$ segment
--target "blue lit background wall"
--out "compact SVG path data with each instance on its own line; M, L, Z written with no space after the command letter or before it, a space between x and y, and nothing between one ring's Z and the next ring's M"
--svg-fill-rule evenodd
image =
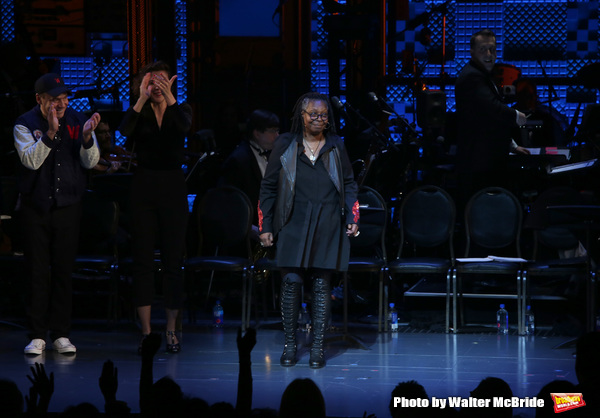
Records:
M498 48L498 61L511 64L519 68L523 77L534 77L538 82L538 93L542 100L552 99L552 106L571 119L579 101L596 102L596 91L577 86L552 82L552 86L539 82L545 74L552 80L572 79L582 67L598 60L598 1L546 1L508 0L501 2L449 2L447 8L446 45L454 51L454 57L445 63L445 72L450 78L455 77L469 58L468 46L471 33L483 28L490 28L497 34ZM78 90L99 84L100 98L79 98L72 100L72 106L81 111L90 111L97 100L106 102L114 99L111 89L118 88L117 98L125 109L129 103L128 62L126 56L114 57L107 65L99 66L92 57L60 57L60 70L67 84ZM311 89L329 94L329 70L326 56L320 53L328 35L323 29L324 7L321 1L312 0L313 19L312 32ZM179 57L177 61L178 85L178 100L187 100L187 49L185 0L176 0L175 5ZM405 21L397 21L395 30L399 33L396 48L400 52L410 47L415 53L415 58L424 66L423 77L437 77L442 67L436 63L426 63L427 51L417 40L420 27L407 31ZM409 85L411 75L401 73L401 62L397 62L395 76L406 82L388 84L387 99L411 121L416 99ZM421 13L429 12L433 47L441 44L442 15L438 10L443 1L411 1L409 5L409 17L413 18ZM14 12L14 0L2 0L0 6L0 43L12 42L15 37ZM455 107L453 85L444 85L447 96L447 110L453 112ZM345 88L344 68L346 64L342 59L338 64L342 74L339 87ZM431 89L439 89L440 85L426 85Z
M561 80L572 79L582 67L598 60L598 1L585 1L509 0L501 2L460 2L452 1L447 4L446 27L446 46L453 49L454 57L445 63L444 71L450 79L456 77L469 58L469 38L475 32L484 28L492 29L497 35L498 53L498 62L513 65L520 69L522 78L534 78L538 86L538 95L542 101L550 101L554 108L571 119L580 103L596 102L596 90L589 90L571 83L560 84ZM328 36L323 27L324 9L320 1L313 1L313 51L311 88L328 94L328 70L326 59L318 56L319 46ZM420 65L424 65L423 78L440 76L441 64L427 63L427 49L417 41L421 26L412 30L406 29L406 21L397 21L395 30L398 34L396 51L412 50ZM405 114L409 120L413 120L415 98L410 83L411 75L402 73L400 60L396 65L397 73L393 75L403 82L387 85L387 98L399 113ZM409 5L409 19L413 18L424 12L430 12L429 28L432 32L432 46L440 46L442 38L442 14L438 10L444 1L411 1ZM445 86L448 111L455 111L454 89L452 83ZM441 89L439 85L427 84L428 89ZM550 82L543 83L544 72Z

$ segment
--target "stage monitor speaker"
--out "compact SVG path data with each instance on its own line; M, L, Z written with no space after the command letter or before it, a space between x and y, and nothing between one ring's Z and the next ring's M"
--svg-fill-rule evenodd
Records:
M438 90L425 90L418 95L417 100L417 123L422 129L433 128L440 128L444 126L446 115L446 96L445 92Z

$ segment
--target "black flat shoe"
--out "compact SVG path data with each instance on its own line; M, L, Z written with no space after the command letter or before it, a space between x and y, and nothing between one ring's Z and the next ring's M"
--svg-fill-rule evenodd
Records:
M175 331L166 331L167 342L166 345L166 351L169 353L179 353L181 350L181 346L179 342L175 343L176 333Z

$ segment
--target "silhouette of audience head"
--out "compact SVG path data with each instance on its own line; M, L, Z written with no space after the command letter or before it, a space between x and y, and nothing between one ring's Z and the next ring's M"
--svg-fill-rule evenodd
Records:
M16 417L20 417L23 411L24 404L23 397L18 387L15 382L5 379L0 379L0 410L2 411L2 415L8 418Z
M279 411L279 418L302 418L306 417L317 418L326 418L326 413L325 402L321 391L314 381L308 378L298 378L291 382L284 391L282 395Z
M100 417L101 414L97 407L92 404L88 402L83 402L77 405L67 407L59 416L62 418L78 418L82 417L91 418Z
M556 413L554 410L554 403L550 393L573 393L578 392L575 384L566 380L553 380L542 387L536 397L544 400L544 406L536 408L535 414L535 418L548 418L555 417ZM574 410L566 411L561 412L561 417L575 415L580 411Z
M186 418L190 418L201 417L207 416L209 408L209 404L204 400L200 398L196 397L184 397L183 402L182 412L183 412L182 416Z
M422 407L403 407L400 405L395 405L394 398L417 399L428 399L428 395L424 387L415 380L401 382L392 390L389 409L392 418L409 417L422 417L426 413Z
M251 412L250 417L253 418L278 418L279 416L277 410L270 408L254 408Z
M479 384L469 395L473 398L490 400L486 407L460 408L460 417L477 417L486 416L486 418L512 418L512 407L494 407L493 398L503 398L507 399L512 398L513 393L507 382L500 378L494 377L485 377Z
M211 405L208 410L207 417L210 418L236 418L237 416L236 410L234 406L230 403L226 402L218 402Z
M152 408L150 409L153 416L157 417L174 416L181 416L181 414L183 403L183 393L180 386L170 377L166 376L153 383L151 390L151 394Z
M271 150L278 135L280 124L279 119L275 113L262 109L255 109L249 116L246 123L246 138L254 142L262 149L267 150Z

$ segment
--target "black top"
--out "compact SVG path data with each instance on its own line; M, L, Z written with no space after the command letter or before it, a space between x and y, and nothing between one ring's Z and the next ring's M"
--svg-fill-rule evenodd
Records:
M120 133L127 137L127 141L133 144L133 150L136 154L139 167L156 170L169 170L180 169L184 159L184 150L186 133L190 130L192 121L192 109L187 103L171 105L166 108L161 127L159 126L149 101L143 107L139 114L131 106L127 111L119 128Z
M349 240L345 232L347 223L358 223L357 185L354 180L351 165L343 141L337 136L328 134L314 166L303 152L302 138L296 138L290 134L283 134L277 138L261 187L260 200L260 209L264 216L265 229L261 232L271 232L273 213L277 210L275 206L276 195L281 192L280 175L283 169L282 156L295 139L298 143L297 155L290 157L295 159L296 164L293 205L290 216L276 236L277 264L281 267L291 267L332 269L343 271L347 270L350 248ZM332 160L334 147L338 149L341 166L340 171L343 177L340 179L344 192L346 212L345 218L341 217L341 197L332 180L325 163L325 157Z

